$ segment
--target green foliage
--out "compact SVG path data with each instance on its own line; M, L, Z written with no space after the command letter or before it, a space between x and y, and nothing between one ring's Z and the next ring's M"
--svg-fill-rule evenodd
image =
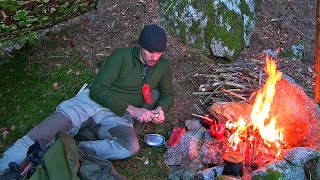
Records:
M39 42L39 38L37 34L33 32L30 33L16 38L0 41L0 58L5 55L6 52L10 52L14 50L18 50L25 45L33 46Z

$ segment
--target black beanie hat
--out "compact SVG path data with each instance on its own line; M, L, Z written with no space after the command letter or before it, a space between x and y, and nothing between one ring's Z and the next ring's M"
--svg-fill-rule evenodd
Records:
M143 48L149 51L156 52L164 52L166 48L167 42L167 37L164 29L157 25L153 24L151 25L146 25L143 29L138 40L138 44Z

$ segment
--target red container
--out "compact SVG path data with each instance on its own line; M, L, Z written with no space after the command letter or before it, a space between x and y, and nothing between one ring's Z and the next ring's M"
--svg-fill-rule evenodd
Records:
M225 128L223 124L212 124L210 127L210 132L211 136L217 139L221 139L224 136L225 132Z

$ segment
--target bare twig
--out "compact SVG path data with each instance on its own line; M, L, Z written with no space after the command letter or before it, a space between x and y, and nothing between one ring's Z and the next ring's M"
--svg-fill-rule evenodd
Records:
M215 122L211 119L207 117L195 114L191 114L191 115L205 119L210 122L213 123Z
M229 81L229 79L227 79L221 83L208 97L204 100L202 105L203 105L208 102L213 95L213 93L214 93L220 89L225 83Z
M248 99L241 96L231 91L227 90L223 88L222 87L221 92L222 92L233 96L240 99L247 101Z

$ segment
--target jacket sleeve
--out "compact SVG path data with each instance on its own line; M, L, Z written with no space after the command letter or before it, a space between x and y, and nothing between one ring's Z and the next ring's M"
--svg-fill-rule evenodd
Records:
M159 99L156 106L160 106L162 107L164 111L168 111L172 105L174 101L173 92L173 77L171 67L169 63L168 66L161 79L159 83L159 90L160 94Z
M118 115L122 115L125 113L127 106L128 108L129 103L124 100L120 97L113 95L111 95L110 89L113 83L117 78L123 66L123 58L124 58L119 50L116 50L106 59L105 63L101 66L97 75L90 88L90 98L95 101L99 104L109 109Z

